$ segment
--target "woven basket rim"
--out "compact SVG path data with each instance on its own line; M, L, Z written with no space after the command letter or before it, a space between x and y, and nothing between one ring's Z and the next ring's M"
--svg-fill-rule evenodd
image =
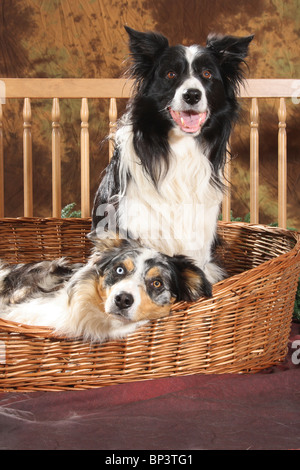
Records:
M49 222L55 221L58 223L64 223L64 221L75 221L90 222L92 221L91 217L62 217L64 218L56 217L51 217L35 216L31 217L25 216L21 216L17 217L4 217L0 218L0 222L5 222L26 221L31 222L51 221ZM225 225L240 226L246 228L250 228L254 230L259 230L261 229L270 232L281 232L285 234L290 233L296 233L300 234L300 231L274 226L264 224L239 221L225 221L219 220L217 225Z
M249 276L258 276L267 271L273 265L277 266L286 262L290 258L298 263L300 269L300 232L277 227L273 227L262 224L254 224L243 222L230 222L218 221L219 227L238 227L251 232L263 232L277 236L285 236L295 241L294 247L289 251L264 262L257 266L229 277L217 283L213 287L213 297L219 295L230 286L233 291L236 286L241 284L244 280L249 281ZM0 329L13 333L25 335L31 337L47 338L55 340L68 341L77 341L82 342L80 338L67 338L63 336L59 336L53 332L53 329L48 327L33 326L17 322L10 321L0 318ZM0 223L5 220L5 223L28 222L44 223L51 222L60 225L72 222L90 222L92 218L64 218L42 217L20 217L16 218L0 218ZM201 303L201 305L209 304L211 299L201 298L194 302L177 302L171 312L172 317L181 316L183 311L187 313L194 309ZM170 317L163 318L149 321L150 325L158 322L165 323Z

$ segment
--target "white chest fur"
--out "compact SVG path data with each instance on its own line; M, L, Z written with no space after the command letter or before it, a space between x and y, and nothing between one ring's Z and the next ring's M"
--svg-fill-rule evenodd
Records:
M132 135L127 127L127 132L123 132L122 137L126 137L126 144L122 141L121 172L129 171L131 175L127 188L123 188L123 196L120 201L119 208L119 226L132 237L142 239L144 244L167 254L171 256L175 254L184 254L193 258L196 262L206 273L211 282L217 282L222 276L218 270L218 274L211 274L211 246L215 236L217 220L223 193L211 184L212 168L202 149L191 136L179 136L174 133L170 137L171 156L169 169L166 175L160 182L157 190L138 162L138 158L135 154L132 143Z

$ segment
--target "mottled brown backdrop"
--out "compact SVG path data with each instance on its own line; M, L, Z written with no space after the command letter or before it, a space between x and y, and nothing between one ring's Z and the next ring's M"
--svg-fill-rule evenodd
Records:
M248 77L253 78L289 78L300 79L299 60L300 43L299 38L300 0L79 0L2 0L0 4L0 77L119 77L126 67L124 61L128 56L127 39L123 24L142 30L158 30L167 36L172 44L205 43L207 35L211 32L239 35L255 34L255 39L252 43ZM260 220L264 223L277 222L277 100L270 100L261 102L260 135ZM33 124L34 194L34 216L51 216L51 101L32 100ZM5 148L5 207L7 216L21 216L23 212L22 149L22 102L17 100L3 105ZM79 153L80 121L80 100L63 100L61 104L63 205L74 202L80 207L80 157ZM243 106L240 123L236 128L233 143L233 215L244 217L249 211L249 102ZM300 122L300 105L287 100L288 170L288 226L300 228L300 178L299 174ZM107 146L103 141L108 129L107 102L90 101L91 187L93 194L99 182L101 173L108 161ZM121 109L125 103L119 103Z

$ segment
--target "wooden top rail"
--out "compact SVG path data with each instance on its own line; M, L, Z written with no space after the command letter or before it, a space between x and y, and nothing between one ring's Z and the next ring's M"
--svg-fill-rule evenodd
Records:
M133 82L127 79L105 79L59 78L55 79L41 78L5 78L0 80L4 82L6 90L6 98L83 98L129 98L131 94L131 90ZM280 97L285 98L292 97L295 93L295 79L249 79L241 89L240 98L263 98Z
M130 97L130 91L132 83L130 80L122 79L79 79L61 78L57 79L15 78L0 79L5 83L6 89L6 98L22 98L26 97L31 98L73 98L109 98L113 97L118 98L126 98Z
M245 86L241 88L240 96L243 98L271 98L275 97L282 98L291 98L295 93L295 84L300 81L293 79L250 79L245 82ZM298 90L299 86L298 84L297 88Z

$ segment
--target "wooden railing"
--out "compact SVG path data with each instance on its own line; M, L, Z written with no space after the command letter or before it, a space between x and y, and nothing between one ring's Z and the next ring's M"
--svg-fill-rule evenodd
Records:
M114 133L118 116L117 111L117 98L130 98L132 82L122 79L2 79L1 84L1 93L5 92L5 99L24 98L23 117L23 153L24 175L24 216L33 217L32 149L32 141L31 128L32 122L31 99L53 99L52 116L52 213L53 217L60 217L61 211L61 165L60 142L61 135L59 99L68 98L81 98L81 211L82 217L90 217L90 170L89 147L89 117L88 98L110 98L110 103L108 113L108 133ZM286 106L285 99L293 96L295 92L293 85L296 80L288 79L252 79L241 89L240 98L251 100L250 115L250 222L259 223L259 98L278 98L278 225L286 228L287 174L286 117ZM0 217L4 217L4 206L3 135L5 131L2 101L4 97L0 97ZM230 191L226 191L222 210L223 220L230 221L231 202ZM226 180L230 181L231 169L229 159L225 170ZM113 142L110 142L109 149L110 158L113 152Z

